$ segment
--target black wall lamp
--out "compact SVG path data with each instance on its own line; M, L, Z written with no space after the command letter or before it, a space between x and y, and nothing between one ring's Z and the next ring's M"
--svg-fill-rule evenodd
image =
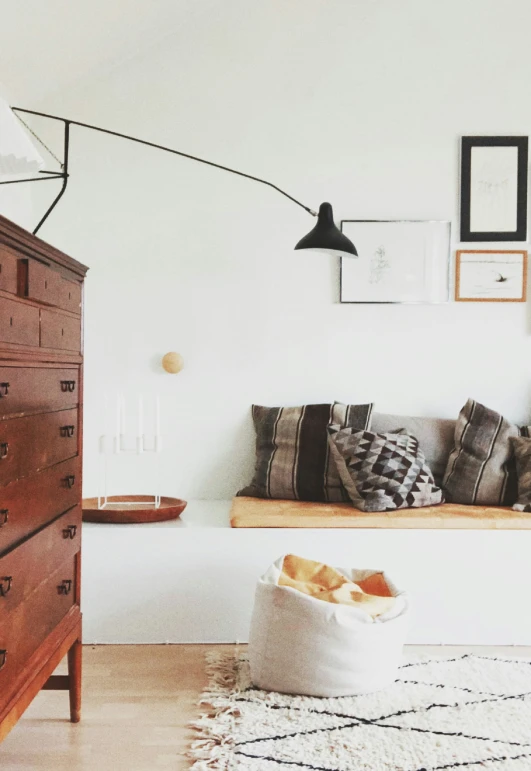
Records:
M335 226L332 207L329 203L322 203L317 213L271 182L257 177L174 149L107 129L81 122L27 109L12 107L12 111L36 139L45 146L39 138L22 119L17 113L24 113L62 122L64 127L64 138L63 161L59 161L61 168L61 172L39 171L37 176L21 179L0 180L0 184L10 184L57 179L62 179L62 188L33 231L35 235L47 219L65 192L69 177L69 152L70 126L77 126L131 141L208 165L269 186L302 208L317 219L317 225L295 245L295 250L310 249L338 253L357 258L357 252L353 243ZM2 149L0 143L0 154Z

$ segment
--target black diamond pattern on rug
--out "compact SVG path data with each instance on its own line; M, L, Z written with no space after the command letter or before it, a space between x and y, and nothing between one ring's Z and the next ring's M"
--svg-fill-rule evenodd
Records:
M469 656L459 658L432 660L402 666L395 685L379 693L332 699L323 699L268 693L250 687L235 697L242 714L235 727L234 768L256 771L277 768L305 768L315 771L444 771L452 769L488 769L503 771L531 771L531 661Z

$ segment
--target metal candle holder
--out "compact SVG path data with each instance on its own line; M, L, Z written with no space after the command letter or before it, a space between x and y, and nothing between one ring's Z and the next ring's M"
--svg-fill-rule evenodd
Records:
M142 455L146 453L160 453L162 449L162 437L160 431L160 400L158 394L154 400L154 430L150 433L144 433L144 397L139 394L137 405L137 434L126 434L126 407L125 396L118 392L115 404L115 430L113 434L106 433L109 425L109 399L105 396L104 419L104 431L99 438L99 453L103 456L102 473L102 479L98 496L98 509L114 506L127 507L125 506L150 505L144 501L110 501L108 492L109 464L109 456L113 455L130 454ZM159 509L161 502L160 489L153 496L153 505L155 509ZM160 480L156 486L160 488Z

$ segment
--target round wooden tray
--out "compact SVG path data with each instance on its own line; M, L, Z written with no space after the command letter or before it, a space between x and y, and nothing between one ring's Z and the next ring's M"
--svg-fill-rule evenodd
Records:
M153 504L153 496L137 495L128 496L109 496L107 500L113 504L110 508L98 509L98 498L82 499L82 521L91 522L121 524L149 523L169 520L178 518L187 505L186 501L170 497L161 497L160 508L155 508ZM135 503L121 507L117 504L133 502ZM152 504L146 507L143 502Z

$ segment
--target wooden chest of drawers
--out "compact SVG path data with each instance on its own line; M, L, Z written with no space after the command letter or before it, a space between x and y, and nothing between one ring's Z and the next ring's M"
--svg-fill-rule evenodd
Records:
M81 683L81 624L80 601L82 404L82 288L87 268L0 216L0 742L41 689L69 689L71 721L76 722L80 719ZM53 671L64 656L68 654L68 676L53 676Z

